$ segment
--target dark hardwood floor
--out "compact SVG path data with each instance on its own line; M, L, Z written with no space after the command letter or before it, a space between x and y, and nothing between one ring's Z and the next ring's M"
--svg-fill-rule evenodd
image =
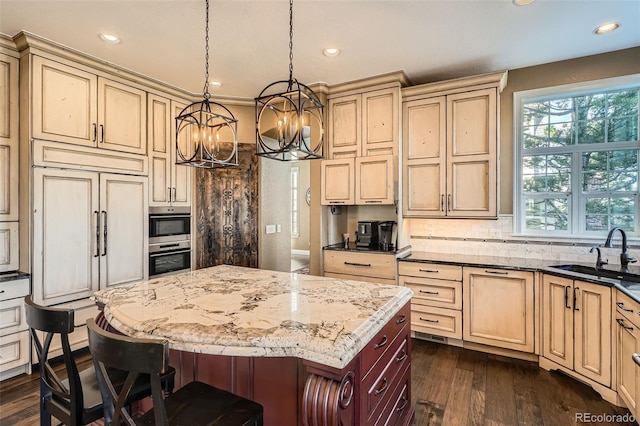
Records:
M415 426L438 425L543 425L556 426L582 424L576 420L576 413L589 413L593 415L623 415L629 412L625 409L614 406L601 399L598 394L589 387L560 373L543 371L534 363L413 339L412 344L412 397L416 412ZM0 383L0 425L35 425L39 424L38 401L38 371L30 375L23 375ZM89 354L85 352L77 356L79 369L87 368L91 363ZM636 425L637 423L616 423L612 421L598 424Z

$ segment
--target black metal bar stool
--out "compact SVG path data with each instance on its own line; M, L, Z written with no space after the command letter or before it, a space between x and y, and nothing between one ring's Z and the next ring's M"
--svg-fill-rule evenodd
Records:
M261 426L263 422L263 407L258 403L198 381L192 381L164 399L160 383L160 374L167 368L169 349L167 339L141 339L109 333L98 326L92 318L87 322L89 338L89 349L93 356L98 378L108 391L108 395L103 395L105 405L109 404L114 406L113 425L119 425L122 418L130 425L160 425ZM140 374L147 374L150 379L153 402L153 409L134 421L123 408L131 385ZM106 366L128 371L129 374L120 392L117 391L106 374Z
M105 413L96 373L93 366L79 372L69 344L69 334L74 331L74 309L45 307L34 303L30 294L24 298L26 318L38 357L40 378L40 424L50 426L52 415L68 426L85 425L104 417L107 423L113 413L108 407ZM57 334L60 338L67 379L60 378L52 366L49 356L50 347L53 339ZM151 395L151 388L147 379L141 378L133 387L126 405ZM174 385L175 369L169 368L161 379L165 392L172 392ZM125 372L109 368L108 373L117 388L122 387L126 377ZM44 332L45 336L42 342L36 331Z

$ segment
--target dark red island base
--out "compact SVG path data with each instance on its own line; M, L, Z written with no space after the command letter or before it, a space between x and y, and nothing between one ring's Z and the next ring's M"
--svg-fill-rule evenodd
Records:
M233 392L256 401L264 406L264 426L327 425L409 425L413 422L414 410L411 404L411 372L410 307L408 302L345 368L339 369L291 357L244 357L201 354L174 350L170 351L170 364L177 369L176 388L196 379Z

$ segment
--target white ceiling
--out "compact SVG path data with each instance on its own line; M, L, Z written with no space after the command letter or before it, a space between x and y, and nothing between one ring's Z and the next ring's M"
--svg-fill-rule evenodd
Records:
M515 6L511 0L389 0L296 0L294 4L294 77L306 84L322 81L333 84L404 69L415 84L507 69L512 69L633 47L640 46L640 0L538 0L527 6ZM0 0L0 32L10 36L25 30L153 78L201 94L204 82L204 0L145 0L129 1L107 0ZM212 0L210 15L210 78L223 81L223 87L210 90L215 95L254 98L270 82L288 79L288 0ZM612 33L596 37L592 32L596 26L608 21L620 22L622 27ZM106 31L116 33L123 39L120 45L106 45L96 34ZM339 47L342 53L334 59L323 56L322 49L330 45ZM628 59L640 63L640 56Z

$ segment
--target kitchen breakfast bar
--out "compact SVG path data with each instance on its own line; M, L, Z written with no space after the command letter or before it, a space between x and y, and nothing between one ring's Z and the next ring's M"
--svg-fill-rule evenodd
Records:
M304 425L409 425L415 416L411 402L410 300L413 293L407 288L331 278L222 265L153 279L94 293L96 302L102 309L109 326L124 334L141 338L164 338L170 342L170 364L177 369L176 388L194 379L208 383L254 400L264 406L264 424L268 426Z

